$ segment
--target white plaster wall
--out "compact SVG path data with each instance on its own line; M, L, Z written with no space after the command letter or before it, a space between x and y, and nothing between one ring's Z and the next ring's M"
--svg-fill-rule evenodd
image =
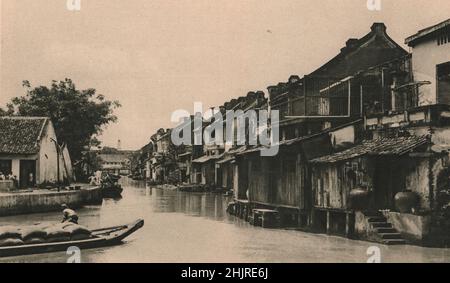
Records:
M416 160L415 166L412 166L411 169L407 175L405 181L405 188L417 193L420 198L420 208L428 210L430 207L430 193L429 164L428 159L423 159L421 160Z
M348 144L354 144L355 142L355 127L353 125L334 131L330 133L332 142L333 140L337 141L335 146L337 147Z
M15 158L17 159L12 159L12 174L16 176L17 176L18 180L20 177L20 159Z
M446 149L450 149L450 127L433 127L433 133L431 138L431 142L435 145L439 146L439 148L443 150ZM425 126L423 127L414 127L409 129L409 132L415 135L419 136L423 136L429 134L429 127Z
M450 43L438 46L436 40L429 41L425 42L418 45L412 49L412 62L414 77L415 81L430 81L432 85L425 85L419 88L420 89L419 100L419 104L422 105L437 104L436 83L436 65L450 61Z

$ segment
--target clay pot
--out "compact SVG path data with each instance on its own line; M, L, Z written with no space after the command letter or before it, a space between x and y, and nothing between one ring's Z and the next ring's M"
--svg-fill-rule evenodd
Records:
M367 209L369 205L369 199L370 193L368 190L361 188L358 188L351 190L349 195L350 207L353 209L360 210Z
M401 192L396 194L395 197L395 205L397 210L402 213L411 213L412 209L416 207L418 207L417 206L419 202L419 196L414 192L408 191L404 191L406 192Z

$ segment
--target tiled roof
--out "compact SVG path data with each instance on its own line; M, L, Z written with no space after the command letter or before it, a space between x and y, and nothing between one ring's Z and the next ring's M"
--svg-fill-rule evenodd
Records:
M371 32L359 39L352 38L347 41L345 46L338 55L310 74L306 77L320 77L341 79L351 75L357 72L382 63L393 60L400 57L406 56L408 52L395 42L386 32L386 26L382 23L374 23L371 28Z
M39 150L39 141L43 132L44 128L49 120L48 118L38 117L0 117L0 154L36 154Z
M362 142L362 143L344 151L321 157L310 161L312 163L333 163L347 160L366 155L387 156L391 155L398 156L405 154L429 142L426 136L412 136L408 137L388 138L366 141Z

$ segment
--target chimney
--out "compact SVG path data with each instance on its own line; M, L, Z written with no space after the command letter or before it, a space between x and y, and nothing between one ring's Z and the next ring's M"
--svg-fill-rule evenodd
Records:
M117 150L121 150L121 141L119 138L117 145Z
M357 44L358 43L358 39L354 38L352 38L348 40L347 39L346 46L348 49L353 49Z
M372 32L379 34L383 34L386 33L387 28L386 27L384 23L374 23L371 28Z
M269 91L269 96L271 99L275 97L278 92L278 87L276 86L269 86L268 88L267 86L268 93Z
M299 82L300 81L300 77L297 75L291 75L288 81L290 84L295 84Z
M263 91L257 91L255 95L255 98L257 99L255 99L258 106L259 106L264 99L264 97L265 95Z

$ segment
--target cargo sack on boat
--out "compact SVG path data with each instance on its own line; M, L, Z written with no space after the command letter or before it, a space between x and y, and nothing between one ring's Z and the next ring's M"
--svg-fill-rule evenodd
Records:
M47 228L41 225L32 225L34 226L30 226L22 228L21 233L21 237L23 241L28 242L28 240L33 239L46 239L47 237L47 231L44 229Z
M64 230L71 232L72 235L85 234L91 235L89 234L93 233L87 228L81 225L73 224L75 225L72 225L64 227Z
M4 239L0 240L0 247L4 247L17 246L24 245L24 243L21 239L15 238L7 238L9 239Z
M47 238L48 242L58 242L69 241L70 239L71 233L63 228L68 223L61 223L49 227L44 230L47 232Z
M92 232L87 228L83 226L76 224L72 224L74 225L71 225L64 227L64 230L69 231L71 234L71 239L74 240L82 240L89 239L91 236Z
M0 240L11 239L21 239L21 233L18 227L10 226L2 226L4 227L0 227Z

